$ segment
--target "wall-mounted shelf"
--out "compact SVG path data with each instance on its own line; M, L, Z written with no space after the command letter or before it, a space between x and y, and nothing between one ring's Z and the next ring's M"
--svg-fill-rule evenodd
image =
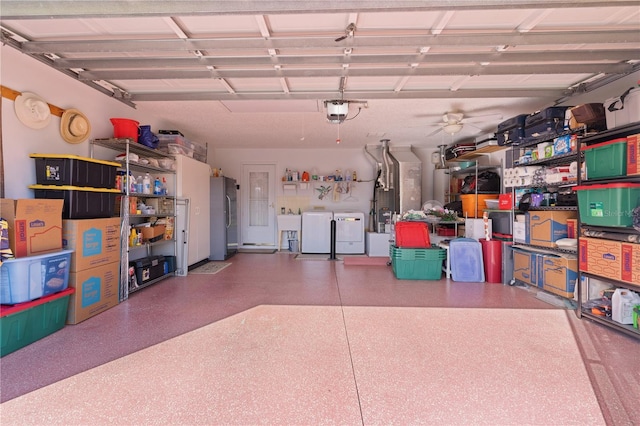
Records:
M468 161L473 160L484 155L503 150L509 146L493 145L487 145L487 146L465 153L461 155L456 158L457 161L464 160Z

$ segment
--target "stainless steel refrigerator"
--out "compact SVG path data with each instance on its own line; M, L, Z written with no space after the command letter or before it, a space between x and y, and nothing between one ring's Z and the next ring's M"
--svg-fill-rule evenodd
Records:
M237 197L237 185L235 179L227 177L212 177L210 184L210 230L211 234L210 243L210 260L224 260L234 255L238 249Z

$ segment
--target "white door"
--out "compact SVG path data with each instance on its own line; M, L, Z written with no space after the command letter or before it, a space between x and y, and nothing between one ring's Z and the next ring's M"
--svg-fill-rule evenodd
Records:
M243 166L243 178L241 187L242 199L242 245L260 245L275 246L275 164L248 164Z
M187 264L189 266L209 258L210 252L210 165L185 156L176 155L177 195L181 198L189 198L189 215L188 228L186 232L186 239L188 247Z

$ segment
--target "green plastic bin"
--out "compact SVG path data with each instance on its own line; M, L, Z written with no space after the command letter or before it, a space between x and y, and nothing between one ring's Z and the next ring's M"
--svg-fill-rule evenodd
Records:
M589 225L600 226L627 227L633 226L633 217L632 213L634 208L640 205L640 184L628 183L611 183L609 184L587 185L577 186L574 188L577 192L579 212L581 222Z
M398 248L393 245L390 249L390 254L392 261L392 266L395 277L399 279L418 280L439 280L442 275L442 268L444 259L446 259L446 250L439 248L424 248L420 249L402 248Z
M76 289L70 287L57 293L29 302L13 305L1 305L0 310L0 356L4 356L45 337L63 328L66 323L69 299Z
M620 138L593 145L583 146L581 149L584 153L588 179L596 179L609 178L623 176L627 174L627 138Z

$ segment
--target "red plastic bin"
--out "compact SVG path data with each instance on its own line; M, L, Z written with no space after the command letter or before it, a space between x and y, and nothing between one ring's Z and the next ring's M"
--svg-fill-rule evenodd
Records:
M431 246L429 235L429 230L427 224L423 222L416 222L406 221L404 222L397 222L395 226L395 238L396 246L400 248L430 248Z

